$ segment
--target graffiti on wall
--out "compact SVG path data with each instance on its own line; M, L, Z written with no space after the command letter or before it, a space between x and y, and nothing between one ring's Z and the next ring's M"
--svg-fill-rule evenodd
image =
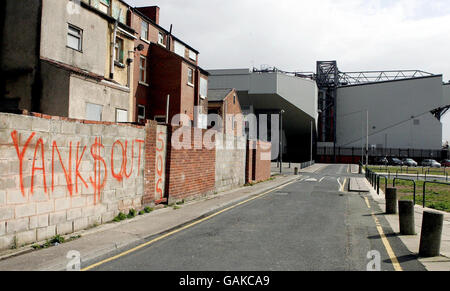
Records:
M50 143L50 152L45 151L45 142L43 138L38 138L34 132L27 137L25 142L21 147L20 140L22 140L17 131L12 131L11 138L18 157L20 189L24 198L27 194L26 188L29 188L29 194L34 196L35 192L36 177L41 176L43 190L47 195L54 191L56 182L55 173L55 166L59 164L65 177L65 185L70 196L81 193L81 187L93 190L94 194L94 204L100 201L102 191L111 177L120 182L141 175L142 156L145 140L135 139L131 141L117 139L110 148L102 144L102 138L97 137L92 145L82 145L81 142L68 142L67 153L65 158L62 157L61 152L62 145L58 145L55 140ZM88 161L92 165L92 169L88 175L80 170L81 166L84 161ZM26 169L25 164L27 152L32 154L32 164L31 169ZM30 187L25 187L24 177L31 174L31 182ZM50 166L46 163L51 154ZM135 161L135 151L137 151L137 161ZM104 152L110 149L110 155ZM30 146L34 144L34 149Z
M157 129L156 150L155 173L155 199L156 203L160 203L164 200L165 188L165 176L166 164L167 144L166 139L167 141L167 127L163 126L158 126Z

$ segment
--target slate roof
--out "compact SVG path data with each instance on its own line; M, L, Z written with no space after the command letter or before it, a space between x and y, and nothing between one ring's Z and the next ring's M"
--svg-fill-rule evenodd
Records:
M231 93L233 89L209 89L208 92L208 101L211 102L217 102L222 101Z

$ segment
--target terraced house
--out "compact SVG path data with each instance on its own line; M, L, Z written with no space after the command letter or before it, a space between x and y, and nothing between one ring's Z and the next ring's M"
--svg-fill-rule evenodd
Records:
M134 31L129 25L131 9L126 3L118 0L84 0L80 1L60 0L8 0L3 2L5 13L2 42L2 71L8 76L3 85L5 103L3 111L25 110L77 119L85 119L97 121L124 122L132 121L134 115L133 96L130 87L133 74Z
M160 8L156 6L134 8L130 24L137 33L136 47L140 47L135 54L134 91L136 99L136 113L135 120L141 124L146 118L162 122L171 121L176 114L186 114L196 127L206 128L208 107L207 95L208 91L208 73L198 66L199 52L172 34L172 30L167 30L159 25Z
M207 101L208 73L198 66L198 51L174 36L159 25L159 6L133 8L120 0L7 0L2 2L4 19L2 23L1 50L2 71L7 78L0 83L2 111L19 112L23 110L78 119L114 122L136 122L143 124L147 118L164 122L181 113L186 114L196 126L206 128L208 106Z

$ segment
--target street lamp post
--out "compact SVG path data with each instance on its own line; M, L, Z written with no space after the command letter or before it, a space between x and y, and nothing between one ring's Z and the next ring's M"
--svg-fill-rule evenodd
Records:
M280 132L279 136L280 142L279 141L280 149L279 157L280 165L280 174L282 174L283 164L283 128L283 113L285 112L284 110L280 110Z
M370 111L366 110L367 120L367 124L366 122L367 127L366 136L366 166L369 166L369 112Z
M360 113L361 115L361 164L366 164L368 167L369 161L369 110L362 110L354 112L347 114L341 116L346 116ZM364 135L364 112L366 112L366 135ZM365 155L364 152L364 144L365 142ZM366 142L363 141L366 139ZM364 162L364 158L365 156L365 160Z
M311 141L310 156L310 161L312 164L313 158L313 120L311 120Z

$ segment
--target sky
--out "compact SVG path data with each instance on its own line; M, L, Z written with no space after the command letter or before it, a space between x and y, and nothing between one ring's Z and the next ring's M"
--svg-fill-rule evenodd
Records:
M340 71L392 70L404 70L417 69L436 74L443 74L443 81L450 81L449 53L450 49L450 0L300 0L124 0L129 4L136 7L156 5L160 7L160 25L167 29L173 24L173 34L200 52L200 66L206 69L246 68L268 66L287 71L315 72L316 61L337 60ZM450 140L450 113L444 117L444 140Z

